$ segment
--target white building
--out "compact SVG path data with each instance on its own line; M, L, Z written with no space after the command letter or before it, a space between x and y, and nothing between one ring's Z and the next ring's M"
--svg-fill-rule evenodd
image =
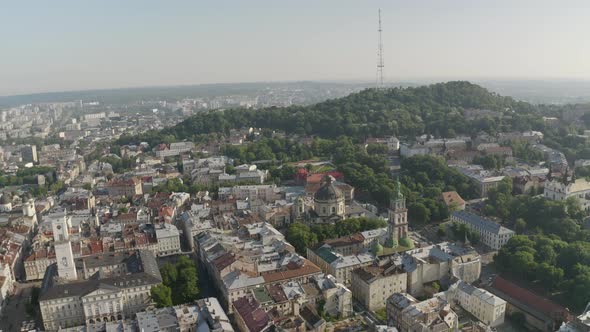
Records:
M206 298L197 301L197 305L181 305L173 307L168 307L137 313L136 318L139 331L144 332L176 331L181 332L190 332L194 331L205 332L233 332L234 330L225 312L219 303L216 298Z
M440 297L434 297L421 302L410 295L405 293L394 293L387 301L386 309L388 325L396 328L401 332L449 332L458 330L458 316L451 308L450 303Z
M488 219L479 216L466 211L456 211L451 214L451 221L468 225L472 230L478 232L483 243L494 250L498 250L509 241L511 237L515 235L515 232L509 229L504 227L497 223Z
M177 143L172 143L168 145L162 144L156 147L155 152L156 157L163 159L163 158L173 156L177 156L183 153L189 152L193 149L194 145L192 142L175 142Z
M325 312L334 317L339 317L341 318L348 317L353 314L352 293L347 287L340 283L331 275L327 275L323 274L323 275L314 276L314 280L319 289L321 290L323 298L325 302L324 308Z
M407 288L407 275L395 262L391 261L381 265L377 264L357 269L352 272L352 278L351 289L354 297L364 305L368 310L375 311L384 308L387 300L392 294L400 292L405 292Z
M585 211L590 211L590 201L587 197L590 192L590 182L583 178L579 178L572 182L565 184L558 180L546 181L544 188L544 197L549 200L562 201L570 197L576 197Z
M400 149L400 142L398 138L391 136L393 137L388 137L387 136L386 141L388 148L388 150L392 151L396 151Z
M460 305L463 308L472 314L479 320L485 324L494 327L501 325L504 321L506 306L506 301L485 290L476 287L463 281L460 280L453 285L444 293L449 302L454 301Z
M106 114L105 112L102 112L98 113L88 114L84 115L84 120L88 121L89 120L93 120L106 118Z
M56 279L55 268L50 267L43 281L39 303L45 331L56 331L63 328L107 322L112 322L134 317L136 313L145 310L151 303L150 291L152 287L161 283L161 277L155 258L152 253L146 250L141 250L130 254L122 261L118 259L111 259L111 254L102 255L102 259L96 259L105 269L96 268L98 272L91 276L82 273L91 261L82 264L78 275L87 279L70 280Z
M472 248L468 248L445 242L438 244L406 251L399 260L398 264L402 266L408 277L407 284L407 292L415 296L419 296L424 294L424 285L436 281L446 278L453 277L470 282L479 279L481 272L481 257Z
M180 233L177 227L170 224L164 223L157 226L156 231L156 236L158 244L158 256L164 256L176 254L181 252L180 241Z
M431 149L428 147L422 145L416 144L412 146L411 146L407 144L400 144L400 156L408 158L417 155L427 155L431 154Z
M270 203L274 202L281 197L280 190L276 185L272 184L270 185L245 185L230 187L220 187L218 191L218 195L219 199L224 199L228 198L232 195L235 199L242 200L248 199L249 201L255 200L259 200L263 202Z

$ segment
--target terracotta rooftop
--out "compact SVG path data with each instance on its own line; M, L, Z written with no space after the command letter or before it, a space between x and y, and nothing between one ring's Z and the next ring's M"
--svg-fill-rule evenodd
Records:
M260 306L256 299L252 297L243 297L233 302L233 305L236 310L237 314L240 315L246 326L250 332L260 332L266 329L269 324L271 320L269 316Z
M364 238L362 234L360 233L355 233L355 234L338 238L324 241L323 244L327 244L334 248L337 247L347 246L350 245L364 242Z
M493 290L497 290L527 307L532 309L554 319L558 317L565 321L571 320L571 315L567 309L547 299L517 285L499 276L494 279L492 286ZM508 302L513 302L508 299L504 299Z
M288 301L288 299L286 295L280 285L276 284L272 285L270 285L266 287L269 294L276 303L280 303Z
M301 277L321 272L321 269L309 261L306 260L303 266L291 270L281 271L270 273L262 276L266 283L275 282L283 280Z
M218 271L220 271L234 263L236 260L233 254L229 253L225 253L213 261L213 265L215 265Z
M462 205L466 203L456 191L450 191L448 192L444 192L443 191L442 196L444 203L448 206L453 205L451 204Z

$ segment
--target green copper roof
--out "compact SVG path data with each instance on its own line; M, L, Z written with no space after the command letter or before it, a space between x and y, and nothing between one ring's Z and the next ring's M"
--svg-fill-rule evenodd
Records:
M327 248L323 247L320 248L315 251L315 252L320 258L329 264L330 264L339 258L336 256L332 251Z

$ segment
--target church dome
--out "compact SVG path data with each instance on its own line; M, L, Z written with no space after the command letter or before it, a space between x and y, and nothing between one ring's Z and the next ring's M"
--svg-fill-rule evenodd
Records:
M335 187L333 183L334 179L330 176L324 176L323 183L319 190L314 194L314 199L317 201L336 201L344 198L342 191Z
M382 245L377 241L376 241L373 246L372 250L374 255L377 256L379 256L383 254L384 249Z
M412 249L414 248L414 244L413 240L408 237L404 237L400 239L400 245L407 248Z

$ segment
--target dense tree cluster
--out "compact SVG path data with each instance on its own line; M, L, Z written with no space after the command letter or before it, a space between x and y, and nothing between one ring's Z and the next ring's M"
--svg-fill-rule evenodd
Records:
M503 156L495 155L484 155L476 157L475 157L473 161L473 164L481 165L484 169L489 170L497 170L505 166L505 159Z
M245 145L228 145L224 147L222 153L232 158L236 159L236 163L248 163L259 160L279 160L283 162L306 160L313 157L312 151L300 144L296 142L282 138L272 138L264 137L251 144Z
M174 264L170 263L166 263L160 270L162 277L162 285L151 288L151 295L157 307L163 307L192 302L197 299L199 292L197 283L198 281L198 274L195 262L186 256L179 256L178 261Z
M509 146L513 149L513 156L523 161L528 162L539 162L544 160L544 155L540 150L534 149L530 143L516 140L511 142Z
M537 235L533 236L517 235L510 239L508 243L499 251L494 260L496 265L502 272L524 281L537 283L543 288L552 292L563 292L568 303L572 304L574 308L579 310L584 308L590 298L590 242L565 242L554 236Z
M484 208L484 213L488 215L498 217L514 227L519 232L554 234L567 241L572 241L581 240L586 241L590 240L590 232L587 230L582 230L580 224L584 215L579 202L576 197L571 197L564 201L556 201L548 200L542 197L523 195L512 196L512 184L509 179L505 179L495 188L488 192L488 199Z
M362 217L360 218L351 218L340 221L335 224L316 224L309 226L305 224L296 222L290 225L287 234L287 239L295 248L300 254L305 255L308 247L328 239L349 235L363 231L386 227L386 222L381 219L373 219Z
M46 183L50 184L54 182L56 177L55 170L53 167L41 166L34 166L32 167L19 169L15 175L7 175L0 173L0 188L13 185L34 184L38 184L37 175L44 175L46 179Z
M289 134L316 135L327 138L335 138L344 134L360 142L368 137L391 135L402 137L412 137L426 133L438 136L451 137L457 134L475 134L481 131L492 133L508 130L518 130L543 129L544 123L535 113L535 106L491 93L482 87L466 82L458 81L411 88L369 89L342 98L330 100L309 106L295 106L284 108L273 107L260 110L242 109L202 112L172 127L159 132L151 131L137 137L123 136L117 141L119 145L146 141L152 146L158 143L184 139L199 141L206 135L212 133L228 133L230 129L245 127L267 128L277 130L282 130ZM488 109L503 113L509 112L510 116L465 118L462 110L470 108Z
M464 242L468 241L476 245L479 243L481 238L479 233L475 231L467 225L462 223L457 223L455 222L450 225L450 230L452 233L453 239L456 241ZM443 232L444 235L444 229Z
M465 199L476 197L475 188L473 184L467 177L456 170L447 166L443 158L432 156L424 156L418 155L402 160L402 166L403 172L400 180L407 190L403 191L406 195L409 217L413 221L419 223L425 223L431 221L440 221L446 219L449 213L448 209L440 198L442 193L446 191L456 191Z
M122 158L114 156L108 156L100 159L100 161L108 163L111 165L114 173L123 173L132 170L136 165L136 159L124 157Z

